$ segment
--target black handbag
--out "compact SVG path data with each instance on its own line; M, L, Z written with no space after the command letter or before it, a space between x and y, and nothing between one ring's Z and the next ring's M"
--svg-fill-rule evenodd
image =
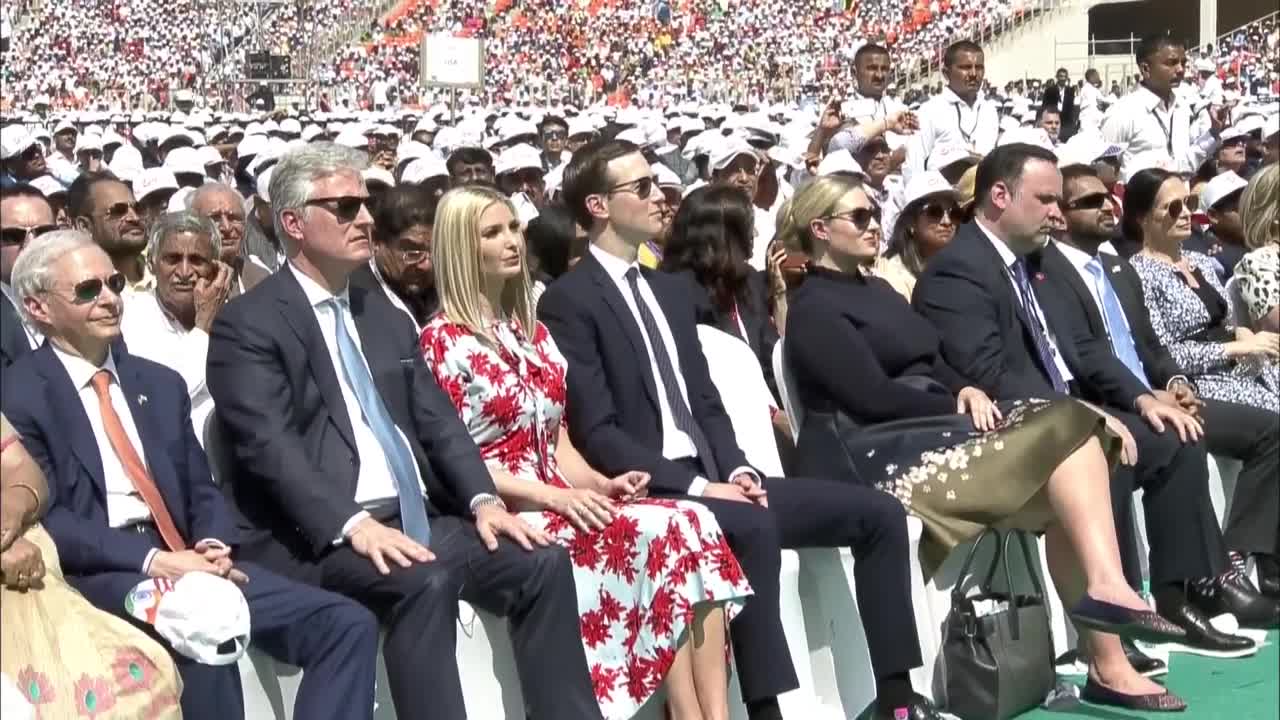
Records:
M1041 704L1056 682L1050 622L1040 583L1024 531L1011 531L1006 535L989 528L974 544L967 557L952 593L951 608L943 627L942 668L942 693L947 711L965 720L1005 720ZM995 538L996 548L984 582L978 588L978 594L966 597L963 589L977 550L988 535ZM1022 549L1033 593L1021 594L1014 591L1009 563L1010 542L1016 536ZM984 600L1007 603L1007 607L980 617L975 613L975 603ZM992 584L997 567L1003 561L1007 592L996 592Z

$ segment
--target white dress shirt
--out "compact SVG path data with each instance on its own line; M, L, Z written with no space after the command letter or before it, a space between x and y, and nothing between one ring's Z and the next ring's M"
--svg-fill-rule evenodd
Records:
M121 322L121 331L130 353L164 365L178 372L186 383L191 403L191 419L197 439L203 444L204 421L215 406L205 382L206 363L209 340L208 334L197 326L188 331L160 304L153 291L140 292L126 291L122 296L124 310Z
M1058 349L1054 333L1049 326L1033 290L1030 294L1031 308L1044 331L1054 363L1064 382L1070 382L1074 377ZM1012 272L1012 266L1019 259L1005 243L999 239L979 221L975 221L976 226L981 229L1001 257L1006 276L1014 293L1015 302L1022 307L1022 296ZM1032 278L1028 278L1029 284Z
M106 491L106 504L109 526L117 528L151 520L150 510L135 489L107 435L97 394L90 382L99 369L110 372L109 396L112 406L119 418L129 441L146 467L147 459L132 413L120 384L115 362L109 351L102 367L97 367L83 358L66 353L51 343L52 350L66 370L82 404L92 429L101 460Z
M338 348L333 307L329 301L338 296L345 304L349 299L346 287L335 296L288 262L287 266L300 284L316 318L334 370L353 432L359 464L354 501L368 508L398 497L397 483L390 465L381 446L364 416L354 390L346 376ZM360 337L353 317L348 309L342 318L348 334L357 348L363 352ZM344 539L356 523L369 515L362 511L349 519L341 530ZM419 488L426 496L420 470L414 461L413 466ZM410 446L407 438L397 426L397 432L406 447ZM362 355L360 360L368 366Z
M24 313L23 313L11 286L8 283L0 282L0 290L13 305L21 321L22 327L32 350L36 349L44 342L44 337L42 333L28 322Z
M657 388L657 396L661 418L663 443L662 454L667 459L697 458L698 453L691 437L677 426L666 394L662 389L662 379L651 340L648 336L626 274L633 267L639 269L639 262L627 262L591 244L588 249L605 270L618 289L631 312L645 344L649 359L649 370ZM688 393L675 340L662 308L644 276L641 272L636 283L641 297L646 304L656 323L672 364L680 395L689 407ZM704 492L708 480L700 475L691 484L687 494L698 496ZM741 466L725 477L726 481L742 472L756 473L749 468Z
M1180 172L1189 173L1195 172L1217 145L1217 141L1211 133L1205 133L1195 138L1191 136L1192 113L1189 107L1174 93L1172 107L1165 107L1162 100L1145 86L1140 87L1111 106L1102 124L1102 135L1107 142L1125 147L1121 165L1126 165L1139 153L1150 151L1166 153L1174 162Z
M928 158L934 148L941 144L952 144L967 147L981 155L986 155L994 148L999 134L999 108L997 104L981 96L976 99L973 105L969 105L948 87L921 106L918 112L919 129L907 142L907 156L903 167L904 179L909 181L914 174L925 170Z

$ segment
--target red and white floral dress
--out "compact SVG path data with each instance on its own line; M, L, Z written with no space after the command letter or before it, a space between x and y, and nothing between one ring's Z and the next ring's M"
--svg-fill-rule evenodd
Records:
M713 514L696 502L644 499L617 505L618 517L605 529L584 534L554 511L524 512L520 517L544 530L569 551L573 562L582 637L596 696L606 720L630 719L663 681L693 617L693 604L706 601L725 602L731 618L752 591ZM496 346L488 345L464 327L436 315L424 329L420 341L427 365L454 403L487 463L516 477L559 487L570 487L557 466L555 454L565 401L565 362L544 326L538 323L531 343L515 321L498 322L493 328Z

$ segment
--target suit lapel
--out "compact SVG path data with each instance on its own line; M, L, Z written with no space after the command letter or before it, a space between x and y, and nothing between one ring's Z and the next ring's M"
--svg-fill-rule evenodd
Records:
M403 385L393 387L389 385L394 379L404 378L404 373L386 372L386 368L399 368L401 359L384 339L386 327L378 322L369 304L372 290L354 285L349 285L351 309L360 339L361 349L377 390L393 420L400 426L410 417L406 401L407 391Z
M593 279L599 287L605 302L617 318L618 325L633 347L636 358L649 359L649 353L640 329L634 316L624 297L612 279L591 253L586 253L582 262L588 263ZM656 381L646 367L642 367L643 384L655 409L660 407L657 394Z
M152 478L163 497L167 488L174 487L177 479L169 475L168 470L173 460L163 453L163 439L156 431L149 405L150 401L142 391L147 385L138 375L135 367L127 355L115 355L116 366L122 391L139 437L142 447L136 449L144 457ZM165 497L165 503L171 515L180 522L182 516L173 499Z
M306 360L336 428L354 454L356 450L354 434L336 373L313 309L309 304L301 287L290 272L280 272L279 292L277 297L282 315L305 348Z
M1046 268L1056 277L1061 277L1063 282L1070 288L1075 297L1076 302L1080 304L1087 316L1090 328L1101 334L1106 335L1106 325L1102 317L1098 303L1093 294L1086 285L1073 264L1058 248L1051 245L1044 250Z
M1030 339L1034 336L1035 326L1024 309L1019 293L1002 257L991 244L985 233L975 222L964 226L961 230L967 230L970 237L970 243L976 246L979 253L985 254L989 260L988 264L997 276L997 287L1003 287L1011 301L1014 313L1022 325L1024 331ZM1034 278L1034 272L1028 265L1029 283Z
M64 367L47 343L37 350L37 368L44 380L52 409L60 427L68 439L73 453L93 480L101 496L105 498L106 492L103 466L95 435L78 393Z
M1139 283L1135 283L1133 278L1125 270L1125 263L1116 257L1104 253L1100 256L1109 279L1127 316L1135 318L1145 313L1145 298Z

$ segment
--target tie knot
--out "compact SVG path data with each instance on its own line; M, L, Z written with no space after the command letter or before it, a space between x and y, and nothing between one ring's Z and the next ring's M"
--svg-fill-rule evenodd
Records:
M103 397L107 396L111 378L110 372L104 369L100 369L90 378L90 384L98 395L99 397Z
M639 270L637 266L632 266L626 271L625 276L628 281L633 285L637 282L639 275Z
M1094 275L1100 277L1103 275L1104 269L1099 257L1093 257L1087 262L1085 267Z
M336 313L340 313L346 310L348 306L348 302L346 298L341 296L334 296L325 301Z

